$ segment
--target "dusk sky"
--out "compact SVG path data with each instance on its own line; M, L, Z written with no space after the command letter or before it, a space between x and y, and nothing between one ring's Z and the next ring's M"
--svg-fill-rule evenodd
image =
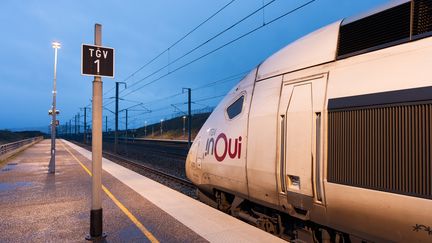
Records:
M208 1L198 0L176 1L172 0L146 1L49 1L33 0L25 1L3 0L0 5L0 24L1 28L0 49L0 101L2 105L0 129L47 129L50 121L48 114L52 101L54 51L51 45L52 41L58 41L62 44L58 52L57 87L57 107L61 112L59 119L61 125L73 118L85 106L91 107L92 77L80 76L81 43L94 44L94 23L102 23L102 45L115 48L115 79L103 78L104 104L108 110L114 110L114 86L116 81L127 82L127 90L122 86L120 110L143 102L130 111L130 128L143 126L144 122L152 123L169 118L180 110L186 112L187 95L181 93L183 87L192 88L193 110L214 107L222 98L246 73L279 49L308 33L340 19L358 14L390 1L387 0L318 0L261 28L254 32L178 70L182 66L204 55L250 31L310 1L307 0L230 0ZM264 5L268 6L183 58L177 59ZM167 51L170 46L224 6L223 10ZM113 115L105 109L104 116L108 115L109 127L113 128ZM148 62L163 52L156 61L136 72ZM171 62L169 66L153 75L149 75ZM124 127L124 113L122 113L120 127Z

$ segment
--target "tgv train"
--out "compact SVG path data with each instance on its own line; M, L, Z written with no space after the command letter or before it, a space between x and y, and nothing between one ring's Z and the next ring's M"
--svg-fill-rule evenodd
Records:
M185 162L187 176L197 187L200 200L285 239L309 242L432 242L432 15L432 0L398 0L363 15L342 20L318 30L290 44L266 60L252 71L231 90L210 116L196 137Z

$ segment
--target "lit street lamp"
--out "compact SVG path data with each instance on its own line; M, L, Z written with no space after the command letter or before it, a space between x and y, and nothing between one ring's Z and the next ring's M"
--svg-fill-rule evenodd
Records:
M183 137L185 137L185 122L186 116L181 117L183 118Z
M147 135L147 121L145 121L145 138Z
M49 165L49 173L55 173L55 161L56 149L55 145L56 133L56 125L57 127L56 120L57 111L56 108L56 82L57 62L57 52L60 47L60 43L58 42L54 42L53 41L52 46L53 47L55 52L54 61L54 71L53 86L53 90L52 92L53 96L51 113L52 117L51 126L51 157Z
M161 119L160 122L161 123L160 126L160 133L162 136L163 130L163 121L165 120Z

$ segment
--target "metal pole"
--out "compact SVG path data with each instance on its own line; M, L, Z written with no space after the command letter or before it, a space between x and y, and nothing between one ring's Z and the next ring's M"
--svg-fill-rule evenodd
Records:
M119 82L116 82L116 88L115 105L115 134L114 148L114 152L117 153L118 137L118 110L119 92Z
M106 122L105 127L105 132L108 132L108 116L105 116L105 124Z
M49 173L55 173L55 166L56 146L55 142L56 136L56 83L57 63L57 52L60 45L59 43L53 42L53 47L55 51L54 56L54 71L53 86L53 90L52 92L53 96L52 105L52 109L51 140L51 158L49 164Z
M126 140L127 142L128 132L128 109L124 110L126 111Z
M147 121L145 121L145 138L147 135Z
M162 136L163 131L162 124L163 126L162 122L163 124L163 118L160 122L160 135Z
M185 136L185 122L186 116L181 117L183 118L183 139Z
M86 110L87 112L87 107L84 107L84 140L83 140L86 145L87 141L87 121L86 118L87 120L86 116L87 118Z
M191 145L191 129L192 125L191 120L192 122L191 115L191 88L188 88L188 146L190 149Z
M103 86L102 79L99 75L94 77L93 86L92 111L92 197L90 217L90 234L86 239L99 239L106 236L103 232L103 217L101 201L101 192L102 187L101 185L102 163L102 92ZM102 26L99 24L95 24L95 45L100 46L102 45L101 36L101 32Z
M78 113L77 116L77 123L78 135L80 132L80 113Z
M76 136L77 132L77 117L75 114L74 119L74 133Z

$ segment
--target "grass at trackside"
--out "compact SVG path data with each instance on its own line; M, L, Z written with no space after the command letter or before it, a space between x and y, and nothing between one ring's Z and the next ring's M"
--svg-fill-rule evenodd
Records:
M161 139L183 140L187 141L188 137L188 132L187 128L188 124L187 119L181 116L168 119L164 120L160 122L145 125L133 130L134 131L129 130L128 137L131 137L133 133L136 138ZM199 114L193 114L191 121L191 136L193 140L211 113L201 113ZM121 129L119 136L125 136L125 131ZM109 135L113 135L112 130ZM185 131L183 136L183 127ZM162 127L162 133L161 130L161 125Z
M188 139L188 134L186 131L183 137L183 131L181 130L176 130L162 131L162 135L160 134L160 130L155 132L154 132L153 136L151 133L146 136L147 137L143 136L139 138L158 139L166 139L179 140L183 140L187 141ZM193 130L191 135L192 139L196 136L197 131L195 130Z

